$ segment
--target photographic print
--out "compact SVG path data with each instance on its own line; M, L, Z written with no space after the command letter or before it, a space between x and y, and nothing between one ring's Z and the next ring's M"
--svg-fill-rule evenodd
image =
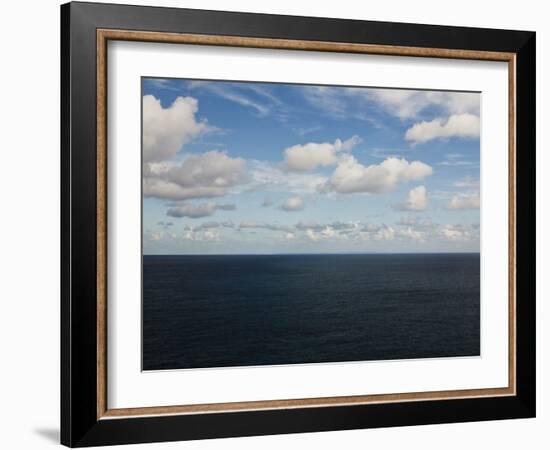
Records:
M369 87L309 85L239 81L143 78L142 90L142 370L156 370L348 362L480 356L480 93Z

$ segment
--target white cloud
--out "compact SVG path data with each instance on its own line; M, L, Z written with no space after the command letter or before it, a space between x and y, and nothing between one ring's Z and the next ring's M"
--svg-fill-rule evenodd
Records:
M422 242L425 241L425 233L421 231L419 231L411 227L407 227L406 229L400 230L397 231L397 235L402 238L410 239Z
M403 210L416 211L421 211L426 209L428 203L427 192L426 187L422 185L414 188L409 191L407 199L404 203L395 206L395 209Z
M220 233L215 230L208 229L206 230L197 231L191 230L187 230L181 235L181 239L186 240L200 242L212 242L220 240Z
M186 203L171 207L168 209L166 214L171 217L182 218L180 217L196 218L200 218L213 215L216 210L232 210L236 209L235 205L227 204L218 204L211 202L195 204L188 204Z
M315 231L320 231L326 227L327 226L326 224L322 224L312 221L299 221L295 226L296 229L302 231L312 230Z
M377 240L392 240L396 237L396 233L395 229L390 226L384 225L382 225L378 231L374 233L374 239Z
M393 157L388 158L379 164L365 166L360 163L351 155L347 155L340 159L337 167L328 182L323 185L322 189L328 191L335 191L339 193L356 193L360 192L375 193L389 192L395 189L399 183L411 181L420 181L431 175L433 171L431 166L419 161L408 162L407 160Z
M278 166L266 161L253 160L248 162L250 168L249 172L252 180L248 190L276 191L297 193L304 194L317 192L318 187L327 181L325 177L312 173L301 173L284 171Z
M433 242L437 240L464 242L474 242L479 239L479 228L478 224L453 224L437 225L430 222L421 222L417 220L416 224L412 223L396 231L396 237L404 239L409 239L421 242Z
M281 205L281 209L285 211L290 211L288 212L303 210L304 208L304 202L302 198L298 196L294 196L289 198Z
M424 143L434 139L455 137L470 138L475 138L479 137L480 129L479 117L469 113L462 113L464 114L451 115L445 123L440 117L428 122L424 121L415 124L405 132L405 139L416 144L420 143Z
M452 196L447 206L448 209L479 209L480 205L480 201L479 192L474 192L472 193L457 193Z
M376 245L383 242L413 242L430 245L436 242L454 242L458 243L467 242L474 243L479 240L479 224L453 224L437 225L426 219L422 219L411 215L409 219L403 219L394 225L359 222L340 222L336 221L323 223L315 222L299 222L293 225L246 220L237 225L230 221L220 222L204 222L199 225L191 225L185 226L183 235L163 230L153 233L148 232L148 240L179 241L191 240L196 241L218 241L229 233L228 238L233 233L245 232L249 230L255 234L256 230L265 230L271 233L269 238L276 238L280 241L292 241L299 245L317 244L326 245L346 245L348 249L361 248L362 242L369 241ZM266 235L261 234L257 239L265 239Z
M321 229L322 230L317 231L311 228L306 230L306 236L309 240L313 241L326 240L332 240L336 239L340 240L349 238L346 234L342 234L329 225L328 225Z
M160 231L158 232L148 232L143 236L148 240L157 242L171 240L176 240L179 236L175 233L164 231Z
M322 230L320 234L324 237L328 238L332 238L336 236L337 234L337 232L331 227L327 227L323 230Z
M306 231L306 235L310 240L315 241L319 240L320 238L320 236L315 231L311 229L307 229Z
M306 100L321 111L337 118L355 117L359 119L373 121L370 111L374 108L382 108L385 112L403 119L412 119L420 117L425 110L435 108L437 113L445 115L469 113L479 116L480 98L479 93L430 91L425 91L401 89L381 89L312 87L308 86L301 90Z
M245 160L241 158L232 158L224 153L216 151L210 151L199 155L189 155L184 161L160 164L149 164L144 167L143 194L147 197L154 197L162 199L181 200L196 198L208 198L222 196L226 194L229 188L236 186L247 181Z
M226 193L225 189L214 187L182 187L175 183L158 178L152 178L148 177L143 179L143 193L144 197L151 197L168 200L183 200L197 198L208 198L222 196Z
M425 95L417 96L417 91L393 89L374 89L370 91L370 96L388 111L401 118L408 118L416 116L428 103Z
M428 220L415 219L400 220L395 227L384 223L378 224L355 222L336 222L330 223L300 222L295 225L293 233L296 235L296 239L304 238L308 241L320 242L325 241L403 241L415 241L421 243L432 243L436 240L453 241L468 241L473 242L479 238L479 227L475 225L464 225L460 224L439 226Z
M360 231L360 223L356 222L344 222L337 221L325 224L314 222L298 222L294 227L297 232L305 232L305 235L309 240L316 241L323 239L336 239L340 240L344 239L355 238Z
M460 225L455 225L445 224L440 230L441 236L447 240L454 241L461 241L470 240L473 236L471 231Z
M285 167L290 171L301 172L309 171L321 166L325 167L333 165L337 162L337 154L340 152L345 152L349 151L362 141L358 136L354 136L342 142L339 138L333 143L309 143L301 145L294 145L284 150Z
M204 241L208 242L213 241L220 241L220 235L218 231L209 229L198 231L189 229L180 234L165 231L155 232L148 232L144 234L145 241L152 241L158 244L163 244L168 246L172 249L174 245L178 245L183 241L195 241L199 242Z
M346 111L349 107L345 99L341 93L345 92L340 89L323 86L303 86L301 91L305 99L314 106L322 113L327 113L337 117L345 115Z
M437 107L442 111L449 114L460 114L467 113L479 115L480 97L478 93L445 92L437 91L428 91L388 89L374 89L369 91L370 95L382 106L389 112L403 119L408 119L417 117L422 111L429 107Z
M142 100L143 104L143 162L160 161L173 158L185 143L207 131L207 123L197 121L195 115L198 109L198 101L191 97L177 97L169 107L163 108L159 100L151 95L145 95Z
M243 181L245 166L245 160L241 158L231 158L227 154L216 151L211 151L198 155L191 155L187 158L179 165L173 166L171 170L167 172L168 179L182 186L207 186L221 188L227 188L238 184Z

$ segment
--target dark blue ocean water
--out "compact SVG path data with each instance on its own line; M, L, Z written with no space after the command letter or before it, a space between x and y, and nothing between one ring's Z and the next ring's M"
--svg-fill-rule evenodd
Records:
M143 256L143 370L376 360L480 355L480 254L427 254L373 255L152 256Z

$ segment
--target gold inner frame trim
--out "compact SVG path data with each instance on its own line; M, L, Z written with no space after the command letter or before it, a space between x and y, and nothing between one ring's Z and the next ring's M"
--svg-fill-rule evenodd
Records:
M337 406L382 403L507 396L516 395L516 237L515 233L516 205L515 139L516 119L515 99L516 95L516 53L436 48L429 48L332 42L258 38L232 36L168 33L107 29L97 29L97 221L97 419L114 419L123 417L230 412L261 410ZM508 386L499 388L400 393L274 400L249 401L239 402L109 409L107 400L107 194L107 43L110 40L239 47L384 55L499 61L508 63L509 83L509 146L508 150L509 172L509 230L508 235L509 257L509 281L508 294L509 317Z

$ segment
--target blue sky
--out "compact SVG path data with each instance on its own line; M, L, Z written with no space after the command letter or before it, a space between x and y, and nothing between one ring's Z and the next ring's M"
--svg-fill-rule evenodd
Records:
M352 252L479 252L480 94L474 93L240 82L143 78L143 254L343 253Z

